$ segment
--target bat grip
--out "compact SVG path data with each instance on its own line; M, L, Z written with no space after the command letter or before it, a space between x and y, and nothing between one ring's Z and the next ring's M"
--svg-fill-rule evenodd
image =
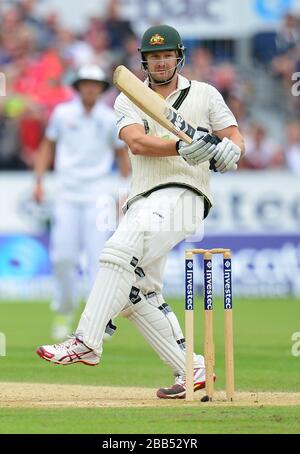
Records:
M210 164L209 169L215 172L217 172L217 170L215 166L216 162L214 158L213 157L210 161Z
M217 170L215 166L216 162L214 158L213 157L210 161L210 164L209 169L215 172L217 172ZM212 134L211 136L212 138L212 142L216 144L220 143L221 141L216 135Z

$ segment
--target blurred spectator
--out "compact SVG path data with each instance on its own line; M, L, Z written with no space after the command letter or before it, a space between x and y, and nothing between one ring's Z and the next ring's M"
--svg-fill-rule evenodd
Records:
M238 123L239 127L240 130L244 133L247 127L248 123L248 114L245 102L241 96L237 94L230 94L230 95L227 99L227 104L230 109L234 115Z
M6 48L4 36L3 37L0 31L0 66L9 63L10 59L10 56L7 48Z
M104 20L96 13L92 14L91 14L88 20L86 34L88 34L91 32L93 32L101 30L106 29L106 24Z
M130 22L122 17L122 3L118 0L108 0L105 15L91 15L85 30L79 35L74 30L61 26L59 14L54 11L41 18L37 13L37 0L16 0L6 1L0 0L0 71L6 74L7 96L5 103L5 112L1 114L1 144L7 146L7 150L1 152L3 159L4 153L18 158L10 160L18 166L33 165L35 158L35 151L45 124L55 106L59 103L70 99L75 95L68 87L78 67L88 64L97 64L110 75L117 64L127 65L140 78L144 78L140 65L140 60L136 51L140 43ZM240 76L238 66L225 61L217 64L213 51L204 44L200 45L199 36L190 47L186 64L182 72L189 80L198 79L216 86L223 95L237 119L242 130L246 132L249 121L249 112L255 112L258 95L254 89L249 93L249 82ZM273 30L272 45L270 39L270 32L264 49L269 55L277 53L270 66L278 82L273 84L282 88L276 96L281 111L297 117L300 113L300 96L291 96L292 73L300 70L300 31L298 18L289 13L283 20L279 32ZM257 153L260 155L258 167L274 166L274 155L269 164L262 164L268 152L259 153L257 150L266 149L266 144L270 139L268 135L252 130L248 134L250 147L252 151L245 159L244 165L248 168L256 168ZM118 92L114 86L104 94L103 101L111 106ZM266 72L266 79L272 77ZM13 141L13 131L15 131L15 141ZM255 154L252 149L257 146ZM277 147L274 143L272 149ZM253 72L255 77L255 66Z
M120 9L120 5L119 0L109 0L107 9L107 13L105 22L110 42L112 49L122 51L123 44L128 37L134 37L135 34L129 21L121 18Z
M287 52L294 48L298 44L300 43L300 26L299 19L294 15L289 13L284 17L282 25L276 36L276 44L278 53L282 54Z
M51 49L51 48L42 53L38 59L20 70L19 74L15 81L14 88L15 92L31 98L31 101L38 104L43 105L45 113L47 119L55 106L59 103L67 100L72 97L72 91L67 87L62 86L61 79L63 72L63 66L59 55L56 49Z
M240 82L237 75L236 68L230 63L224 63L217 66L212 83L220 92L224 98L226 103L227 103L229 95L234 92L240 89Z
M291 54L287 53L285 53L275 58L272 63L272 67L274 74L280 78L282 82L284 88L288 91L289 91L292 84L292 79L291 77L295 69L296 63L294 59Z
M15 6L11 5L2 11L1 16L1 32L2 36L6 36L9 35L13 36L23 25L22 26L21 14L17 6Z
M145 76L142 70L141 65L141 60L137 50L140 44L138 39L134 36L130 36L123 42L123 54L118 57L114 62L113 68L118 64L122 64L129 68L134 74L142 80L144 80ZM104 103L111 107L113 107L115 100L119 93L119 90L114 86L112 86L104 93L103 98Z
M42 20L38 19L35 12L35 9L37 2L36 0L20 0L16 5L19 12L22 24L26 26L32 30L36 37L37 47L38 49L42 48L45 43L46 38L45 33L46 31Z
M2 47L1 52L5 57L5 61L2 63L12 63L16 57L17 58L30 50L30 51L34 52L35 48L35 33L29 27L22 23L21 15L17 7L12 6L4 11L1 15L0 41Z
M296 114L300 108L298 100L291 96L291 90L293 83L292 74L297 71L298 63L300 60L300 23L298 18L291 14L287 14L284 19L282 26L276 37L277 49L278 54L272 61L271 68L274 75L278 78L282 85L285 111L290 114Z
M69 29L65 28L61 28L57 33L57 47L60 51L61 57L71 59L74 70L84 65L92 63L94 58L94 52L91 45L87 42L81 38L77 38L73 32Z
M199 80L203 82L211 83L214 76L213 61L213 57L209 50L202 47L195 47L190 54L190 60L188 65L184 69L184 75L189 78Z
M36 17L35 10L36 5L37 1L35 0L19 0L17 7L19 11L22 18L22 22L27 24L35 28L42 28L42 21L41 21Z
M39 39L42 39L42 42L40 43L40 47L43 48L47 47L47 45L50 45L55 42L56 39L59 33L60 27L59 20L57 12L50 12L44 17L43 24L43 33L42 37L40 34Z
M286 134L286 139L285 152L287 165L290 170L295 174L300 175L300 122L296 120L291 122L287 125Z
M242 99L245 88L246 82L241 80L234 65L227 62L222 63L216 66L214 63L213 55L209 50L201 46L197 46L191 50L189 62L185 67L183 72L185 77L189 79L194 79L214 85L221 93L227 103L231 95Z
M91 46L93 53L93 63L101 67L105 72L109 74L113 65L116 60L116 56L112 50L111 51L109 36L105 29L96 30L90 31L85 37L87 42Z
M260 64L268 66L272 60L277 54L276 35L277 37L276 31L264 31L256 33L252 38L252 44L251 42L252 51L252 56L255 63L260 63Z
M15 118L9 116L5 110L5 106L0 104L0 170L22 169L26 168L20 157L20 149L21 147L19 133L18 134L19 129L18 120Z
M40 111L37 107L29 109L29 106L20 119L19 133L22 151L21 152L22 159L26 164L28 168L34 168L35 162L37 155L37 151L42 139L44 131L44 122L40 115Z
M248 132L244 133L246 153L239 166L240 168L257 170L261 170L282 167L284 163L284 159L282 150L278 144L269 137L267 129L262 125L258 123L253 123Z
M141 59L139 54L136 49L138 49L140 44L138 39L134 36L130 36L125 39L125 40L123 44L124 47L123 52L123 56L122 63L138 76L139 78L143 78L143 72L141 68Z

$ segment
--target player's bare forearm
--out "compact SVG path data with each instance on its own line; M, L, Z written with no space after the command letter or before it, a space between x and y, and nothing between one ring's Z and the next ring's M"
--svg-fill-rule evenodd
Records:
M35 171L36 179L39 180L41 179L50 166L52 162L55 148L55 143L46 138L44 138L39 148L36 161L35 164Z
M238 145L241 150L241 157L244 155L245 151L245 146L243 137L239 131L238 129L237 129L233 131L233 132L228 138L237 145Z
M46 138L44 138L40 145L35 163L35 172L36 180L35 185L33 191L33 196L34 200L38 203L42 203L44 199L44 193L42 181L43 176L52 163L55 146L55 143L51 141Z
M120 133L120 137L128 146L133 154L154 157L161 157L178 156L176 149L176 140L165 140L154 136L146 135L144 129L141 125L135 124L134 125L130 125L123 128Z
M241 157L244 155L245 151L245 146L243 137L240 132L237 126L231 126L229 127L219 131L214 131L214 133L222 140L225 136L229 139L237 145L238 145L241 150Z

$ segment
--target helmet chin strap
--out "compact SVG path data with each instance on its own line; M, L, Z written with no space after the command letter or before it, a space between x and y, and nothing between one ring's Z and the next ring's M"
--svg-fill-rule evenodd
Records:
M155 79L152 74L156 74L156 72L155 72L150 75L150 73L148 73L149 78L151 85L165 85L170 83L176 77L177 67L177 65L174 69L173 75L168 79L167 80L162 82Z
M170 83L176 77L176 73L180 73L183 67L184 58L181 58L177 64L172 68L170 69L174 69L173 75L170 78L163 82L155 80L155 79L152 74L154 74L158 73L158 71L152 72L150 76L150 74L148 70L143 65L143 63L147 63L147 61L142 61L142 69L143 71L149 78L151 85L165 85Z

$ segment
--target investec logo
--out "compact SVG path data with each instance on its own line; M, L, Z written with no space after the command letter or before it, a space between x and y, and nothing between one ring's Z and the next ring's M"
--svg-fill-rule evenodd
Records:
M193 310L193 265L192 261L188 261L186 267L187 265L186 280L186 310Z
M231 272L230 263L229 261L225 263L224 280L224 305L225 309L232 309L232 299L231 280ZM225 268L228 267L228 269Z
M206 277L205 284L206 288L205 289L205 309L208 310L212 310L212 269L211 271L212 266L211 261L209 261L206 266L207 268L205 272Z

